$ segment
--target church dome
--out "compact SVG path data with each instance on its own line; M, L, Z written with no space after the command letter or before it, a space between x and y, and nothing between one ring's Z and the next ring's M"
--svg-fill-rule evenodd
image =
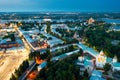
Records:
M104 53L102 49L100 52L100 56L104 56Z

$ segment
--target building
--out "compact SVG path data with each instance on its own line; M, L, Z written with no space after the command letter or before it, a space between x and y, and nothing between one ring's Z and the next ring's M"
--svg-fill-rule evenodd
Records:
M47 66L47 62L44 62L42 63L37 67L38 71L39 71L45 67Z
M88 21L87 19L87 23L90 24L94 23L96 21L91 17Z
M82 41L82 37L81 39L80 37L77 31L76 31L73 36L73 38L77 39L78 41Z
M116 55L113 59L111 64L113 72L114 71L120 71L120 64L117 60L117 56Z
M103 68L106 63L106 60L107 58L102 50L101 50L100 54L96 57L96 66L100 68Z
M97 70L93 70L92 74L90 78L90 80L107 80L102 77L102 72Z
M57 25L59 29L64 29L69 30L69 27L65 24L59 24Z
M5 49L1 49L0 47L0 54L5 52Z
M18 47L20 45L16 42L8 42L0 44L0 48L7 48Z
M52 22L52 20L50 19L43 19L43 22Z
M73 36L76 40L77 39L80 38L79 34L76 32L75 32Z
M56 31L56 29L57 27L54 25L52 25L51 28L52 28L52 32L55 34L56 34L60 36L61 36L63 35Z
M108 30L113 31L120 31L120 26L113 26L115 27L110 27L110 29Z
M87 70L90 74L93 70L94 68L93 64L94 66L93 61L92 59L88 59L88 57L85 57L81 56L79 57L78 58L77 64L80 68L80 75L83 75L85 70Z
M38 56L36 57L35 58L36 64L40 64L44 62L44 60L43 60Z
M90 70L94 69L93 70L96 68L100 68L103 69L104 65L107 63L109 63L111 65L111 69L113 72L120 71L120 61L119 63L116 56L113 58L107 57L104 53L102 49L100 52L100 53L89 47L81 43L79 43L78 46L79 47L83 50L84 54L84 57L83 58L79 57L77 63L78 66L79 64L80 68L80 73L84 71L85 69ZM94 76L92 76L90 80L103 80L101 78ZM88 56L88 55L93 57L91 57L92 59L91 60L85 57L87 56Z
M21 47L17 47L17 53L21 52L25 52L26 50L24 46L19 46Z

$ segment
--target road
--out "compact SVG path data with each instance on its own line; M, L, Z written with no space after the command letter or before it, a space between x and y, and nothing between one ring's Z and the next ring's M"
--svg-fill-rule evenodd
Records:
M17 53L19 52L15 53L5 54L3 54L7 56L3 61L4 64L1 66L0 67L0 80L9 80L11 76L12 73L14 73L15 69L18 69L19 65L25 60L27 59L30 52L30 50L29 46L24 39L22 39L23 43L24 43L25 47L26 48L24 52L21 52Z
M12 72L13 74L16 68L17 69L22 62L27 58L27 55L23 54L25 55L21 54L13 54L8 56L7 56L5 60L4 59L4 63L0 68L0 80L9 80L11 76Z
M28 71L26 71L20 76L18 80L24 80L27 76L32 70L35 66L36 65L35 60L29 67L27 70Z

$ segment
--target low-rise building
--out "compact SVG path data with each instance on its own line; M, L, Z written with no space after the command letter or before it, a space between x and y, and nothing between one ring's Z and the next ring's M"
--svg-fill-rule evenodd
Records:
M85 44L79 43L81 44L77 46L79 47L84 50L82 51L85 53L87 53L94 58L93 64L94 65L90 67L93 67L94 69L94 67L103 69L106 63L109 63L111 65L112 69L112 71L116 72L114 71L120 71L120 62L117 61L117 57L114 57L113 59L109 57L106 56L102 50L99 52L101 53L99 53L93 49L88 47L89 46L83 45ZM84 58L85 60L87 59L85 58ZM90 65L90 64L89 63L89 65Z
M90 80L107 80L102 77L102 72L97 70L93 70L92 74L90 78Z
M7 48L18 47L20 45L16 42L14 42L10 41L12 42L8 42L0 44L0 48Z
M96 21L92 18L91 17L88 21L87 19L87 23L90 24L94 23Z
M90 74L93 70L94 68L93 64L94 65L92 60L87 58L87 57L80 56L79 58L78 56L77 64L80 68L80 75L83 75L85 70L87 70Z
M42 63L37 67L38 71L39 71L45 67L47 66L47 62L44 62Z

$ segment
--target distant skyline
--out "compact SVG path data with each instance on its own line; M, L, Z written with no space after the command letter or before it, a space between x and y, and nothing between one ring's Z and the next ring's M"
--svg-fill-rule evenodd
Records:
M46 11L50 11L57 12L55 11L65 12L63 11L68 12L120 12L120 0L0 0L0 12L35 12Z

